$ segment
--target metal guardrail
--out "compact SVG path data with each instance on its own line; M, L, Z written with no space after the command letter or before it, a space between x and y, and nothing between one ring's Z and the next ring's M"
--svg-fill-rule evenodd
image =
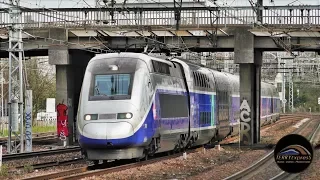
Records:
M81 26L108 27L125 25L148 26L170 26L175 25L176 22L174 13L177 9L171 7L143 8L135 8L68 8L46 9L38 9L22 8L22 23L25 28L58 27L83 27ZM251 7L181 7L181 26L186 26L190 25L197 26L211 25L211 24L223 26L232 25L252 25L256 20L256 15L254 11ZM314 26L320 24L320 6L266 6L262 9L263 23L265 24L281 26L294 25L306 25ZM0 9L0 27L4 27L9 26L9 13L4 9ZM114 15L114 21L112 21L111 14L112 12Z

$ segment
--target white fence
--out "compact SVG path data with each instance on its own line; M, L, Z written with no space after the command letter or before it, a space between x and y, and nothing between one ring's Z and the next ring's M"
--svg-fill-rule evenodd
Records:
M39 112L41 113L37 113L36 121L34 121L33 126L55 126L57 121L57 113L55 112L49 112L51 113L43 112ZM3 116L5 117L0 117L0 129L8 129L8 123L9 117L7 116ZM20 117L18 122L20 123Z

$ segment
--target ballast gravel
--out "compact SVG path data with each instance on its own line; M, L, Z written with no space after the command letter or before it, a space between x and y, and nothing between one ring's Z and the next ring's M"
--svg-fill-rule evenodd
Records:
M161 179L222 179L246 168L254 162L260 159L271 150L254 150L241 148L240 151L238 148L225 146L219 150L217 148L204 150L201 147L197 152L188 154L187 159L183 159L182 154L179 158L170 159L137 168L133 168L100 176L96 176L85 178L83 179ZM262 143L266 143L275 144L281 137L294 131L296 128L292 126L298 122L292 121L287 121L289 122L279 124L278 126L269 127L261 132ZM77 163L77 164L48 168L41 170L29 172L16 172L6 177L8 179L18 179L47 174L85 166L85 163ZM70 153L59 156L45 157L51 161L55 158L66 160L68 158L76 156L81 154ZM34 159L30 161L22 162L30 164L42 162L47 160Z

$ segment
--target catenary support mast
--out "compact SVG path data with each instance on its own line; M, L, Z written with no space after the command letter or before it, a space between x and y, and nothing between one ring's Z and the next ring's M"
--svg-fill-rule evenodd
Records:
M23 90L22 57L23 48L22 35L22 24L21 11L19 7L20 0L11 0L11 5L9 9L10 22L11 24L9 28L9 50L8 48L9 56L9 91L8 95L9 107L9 122L8 149L8 153L16 152L20 146L20 152L23 152L24 146L23 120L24 115L23 104ZM20 136L20 141L18 145L11 143L11 134L14 133L16 137ZM19 118L20 120L20 130L19 127ZM18 106L15 105L18 103ZM17 133L20 131L20 134Z

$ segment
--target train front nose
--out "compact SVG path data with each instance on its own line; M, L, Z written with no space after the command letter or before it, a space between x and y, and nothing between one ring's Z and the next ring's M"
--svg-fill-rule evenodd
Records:
M131 103L127 101L115 102L107 101L102 104L98 104L98 102L94 102L86 107L87 111L82 114L84 120L82 121L84 122L81 128L81 133L79 138L79 142L82 147L109 148L116 148L129 146L134 142L132 138L134 134L134 124L139 118L139 112L137 108Z
M117 147L122 146L126 146L130 145L130 142L127 142L128 137L132 136L134 134L134 130L132 126L129 122L91 122L86 124L83 128L83 133L81 137L80 138L80 144L83 146L87 146L99 148Z

